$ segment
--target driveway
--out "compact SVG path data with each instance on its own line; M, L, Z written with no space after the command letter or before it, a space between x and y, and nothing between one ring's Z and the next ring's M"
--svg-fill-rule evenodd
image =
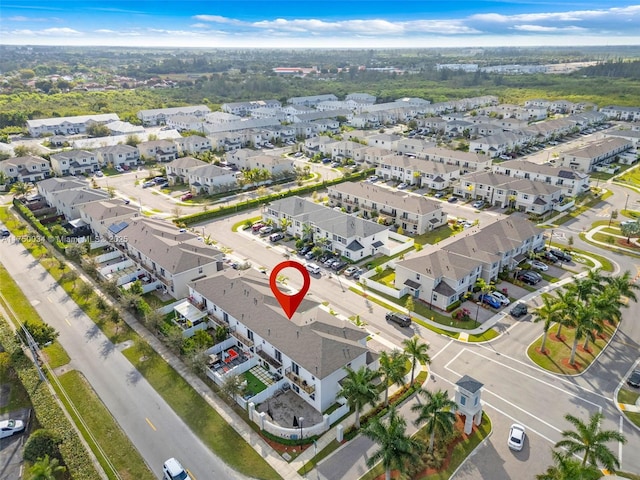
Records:
M21 473L23 462L23 450L24 444L27 440L30 427L31 409L24 408L0 415L0 420L12 419L21 420L25 423L25 429L22 433L16 434L10 437L0 438L0 477L4 480L19 480L22 478Z

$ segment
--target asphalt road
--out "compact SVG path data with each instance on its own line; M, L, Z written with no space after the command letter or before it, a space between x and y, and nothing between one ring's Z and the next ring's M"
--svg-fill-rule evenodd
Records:
M21 288L43 319L60 333L58 340L72 358L69 367L80 371L86 378L155 474L160 477L162 473L162 464L168 457L176 457L200 480L216 478L233 479L242 477L234 472L208 449L120 352L121 345L113 345L93 323L21 245L8 241L3 241L0 251L0 260Z

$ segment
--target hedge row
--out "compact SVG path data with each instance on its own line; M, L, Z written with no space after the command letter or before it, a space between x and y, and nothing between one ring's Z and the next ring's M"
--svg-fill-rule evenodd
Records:
M37 230L49 243L53 244L56 249L64 254L66 247L64 243L56 239L51 233L48 228L44 226L26 206L21 202L14 198L13 203L14 206L23 218Z
M4 318L0 317L0 343L12 358L12 364L26 390L29 395L36 416L41 426L46 429L55 432L62 441L58 448L73 480L101 480L100 476L96 470L90 457L72 425L67 418L45 382L41 381L37 371L31 360L24 354L15 336Z
M324 189L329 186L338 184L349 181L356 181L361 180L372 173L373 169L369 169L351 175L347 177L345 176L332 180L316 184L304 186L289 190L285 192L280 192L271 194L258 198L227 206L220 206L215 209L184 216L174 220L176 224L185 225L189 225L207 220L224 216L233 213L256 208L266 203L288 197L307 194Z

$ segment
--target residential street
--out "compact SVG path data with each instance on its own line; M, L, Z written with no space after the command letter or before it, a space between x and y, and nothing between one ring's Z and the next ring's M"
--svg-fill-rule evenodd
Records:
M227 479L244 478L233 471L210 451L191 431L141 375L120 352L121 345L113 345L37 262L21 245L5 239L0 250L0 260L24 292L43 319L60 333L58 340L72 358L71 367L81 372L139 451L151 469L159 478L162 474L162 464L168 457L176 457L199 479L222 478Z

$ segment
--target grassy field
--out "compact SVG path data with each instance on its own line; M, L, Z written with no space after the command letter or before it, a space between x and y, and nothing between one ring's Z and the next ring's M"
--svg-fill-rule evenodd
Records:
M575 362L574 366L569 364L570 354L575 335L575 329L568 328L564 327L561 333L562 341L556 339L555 334L557 330L557 325L553 325L550 330L545 347L547 354L540 353L540 349L542 341L542 336L530 345L527 351L529 358L540 367L554 373L565 374L577 374L583 372L594 360L606 345L611 336L615 331L615 327L611 325L606 326L602 336L598 336L596 342L589 342L588 351L585 351L582 347L584 339L580 340L576 351Z
M421 245L431 244L432 245L437 243L456 234L461 232L463 230L454 230L451 225L447 224L432 231L422 234L413 236L414 242Z
M154 476L134 446L93 391L82 375L74 370L61 375L58 379L68 397L59 396L74 418L75 423L79 426L85 438L90 444L97 457L110 478L118 478L124 480L154 480ZM105 452L107 460L99 452L95 447L94 437L96 438L101 450ZM85 424L93 436L88 437ZM76 411L80 411L82 419L80 422ZM70 408L69 400L70 400L75 408ZM112 468L117 472L117 476L113 473Z

